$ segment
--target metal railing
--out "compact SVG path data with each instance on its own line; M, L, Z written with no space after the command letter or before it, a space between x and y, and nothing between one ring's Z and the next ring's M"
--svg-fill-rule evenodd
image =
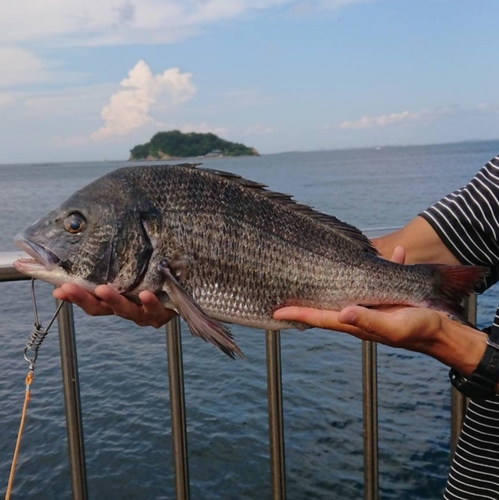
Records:
M88 495L78 372L78 368L72 305L65 302L58 317L58 322L61 362L68 440L69 463L71 474L73 500L86 500ZM187 438L180 322L178 316L166 325L166 339L170 398L175 491L177 500L186 500L190 499ZM273 500L282 500L286 498L286 487L281 362L280 331L266 331L267 379L271 488ZM377 351L375 342L362 341L362 356L364 461L364 500L377 500L379 496L378 467L378 405L377 382ZM466 400L453 389L451 409L451 452L455 449L466 406ZM13 268L12 262L24 254L12 252L0 252L0 282L30 279ZM473 324L476 320L476 297L468 301L468 318Z
M86 500L88 496L82 420L75 333L72 304L64 303L57 318L59 338L62 376L68 444L69 462L71 477L73 500ZM22 256L27 256L19 252L0 252L0 282L16 281L30 279L19 272L12 266L13 261ZM60 301L55 301L57 307Z

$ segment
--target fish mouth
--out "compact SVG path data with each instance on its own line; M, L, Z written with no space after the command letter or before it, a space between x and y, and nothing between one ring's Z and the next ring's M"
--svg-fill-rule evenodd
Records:
M24 251L32 258L28 259L23 258L19 259L14 262L14 267L20 270L24 270L43 267L45 270L49 271L60 264L61 262L59 258L49 250L34 242L28 239L23 233L19 233L14 240L14 244Z

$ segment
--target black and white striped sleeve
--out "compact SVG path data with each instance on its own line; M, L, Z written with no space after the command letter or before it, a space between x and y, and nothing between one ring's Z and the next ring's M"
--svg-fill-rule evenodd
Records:
M482 265L489 267L491 271L486 283L487 288L499 280L499 155L487 163L466 186L453 192L419 215L432 226L444 243L460 262L465 264ZM470 401L444 494L445 500L499 499L499 395L484 401ZM494 323L499 325L499 308Z
M444 243L462 264L484 265L491 268L491 272L487 280L487 288L499 280L499 156L496 156L483 167L468 184L445 197L420 214L435 230Z

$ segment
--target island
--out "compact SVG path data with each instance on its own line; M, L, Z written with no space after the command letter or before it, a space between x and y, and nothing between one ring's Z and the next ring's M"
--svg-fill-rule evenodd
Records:
M130 151L130 160L159 160L176 159L190 157L207 157L238 156L247 155L258 156L259 154L255 149L239 143L235 143L224 140L212 133L183 133L178 130L166 131L156 133L149 142L133 147Z

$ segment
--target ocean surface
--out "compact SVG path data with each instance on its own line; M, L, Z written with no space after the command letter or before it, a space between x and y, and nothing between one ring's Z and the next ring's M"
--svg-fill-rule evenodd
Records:
M172 499L174 494L166 352L164 329L142 328L116 317L88 317L75 307L75 319L80 372L89 493L90 499ZM434 201L466 183L485 162L499 153L499 141L425 146L277 154L246 158L205 160L205 166L234 172L269 185L272 189L294 195L296 199L361 228L402 226ZM303 332L288 331L281 334L287 482L288 500L329 499L360 499L363 495L363 471L361 342L344 334L319 330ZM270 499L265 343L264 332L233 326L233 332L247 359L232 361L210 345L192 338L184 327L183 342L191 490L192 500ZM415 353L379 347L379 447L380 499L441 499L449 466L449 439L450 391L446 368L435 361ZM57 332L54 327L40 350L12 498L33 499L70 499L71 494ZM0 165L0 251L14 251L13 236L88 182L128 162ZM27 366L22 353L34 320L28 281L0 284L0 493L5 490L21 412ZM479 298L479 324L489 324L499 299L496 286ZM39 315L46 325L55 307L49 284L37 284Z

